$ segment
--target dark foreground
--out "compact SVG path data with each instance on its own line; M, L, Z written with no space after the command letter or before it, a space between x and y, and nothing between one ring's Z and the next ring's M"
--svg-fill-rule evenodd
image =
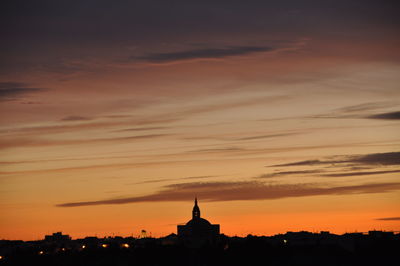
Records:
M389 237L375 237L355 235L323 237L317 237L311 234L296 233L292 235L283 235L272 237L261 237L249 236L245 238L233 237L234 238L221 237L220 241L212 246L205 246L201 248L190 248L173 241L163 241L159 239L127 239L121 238L117 240L112 238L100 239L96 242L86 243L82 240L71 240L71 243L47 243L38 241L33 245L20 245L10 242L2 242L1 250L7 252L0 261L0 265L41 265L62 266L66 265L87 266L114 265L118 266L127 265L205 265L322 265L399 265L400 235L393 235ZM10 250L10 244L14 246Z

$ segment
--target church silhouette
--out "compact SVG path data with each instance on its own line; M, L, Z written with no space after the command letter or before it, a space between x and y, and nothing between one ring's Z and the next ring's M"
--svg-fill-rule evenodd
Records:
M195 200L194 205L192 212L192 219L184 225L178 225L177 228L178 238L185 246L194 247L200 247L206 245L211 245L216 243L219 237L220 231L220 224L211 224L207 219L201 218L200 214L200 210L196 196Z

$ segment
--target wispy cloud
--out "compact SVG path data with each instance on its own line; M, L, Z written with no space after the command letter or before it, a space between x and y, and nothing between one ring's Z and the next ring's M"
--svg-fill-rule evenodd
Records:
M37 88L29 86L28 84L16 82L0 82L0 101L12 101L14 100L21 99L30 94L40 92L46 90L45 88Z
M374 220L387 221L400 221L400 217L382 217L384 218L378 218Z
M130 167L159 166L192 162L206 162L195 158L188 158L188 154L197 153L217 153L235 155L250 155L269 154L287 152L308 151L310 150L343 147L356 147L360 145L365 145L362 143L345 143L338 145L323 145L309 146L287 147L251 149L252 148L230 147L214 148L194 150L174 154L175 159L171 161L171 153L160 154L151 161L131 163L111 163L94 164L77 167L67 167L47 169L23 171L4 171L0 174L26 174L24 175L57 172L70 172L94 169L112 169L118 167ZM105 156L101 157L95 156L96 157L82 158L69 158L45 160L43 161L73 161L77 160L82 161L120 159L132 158L132 156ZM337 164L338 165L332 164L333 166L342 167L349 170L368 170L376 167L376 165L358 164L345 165ZM16 164L42 162L42 160L24 160L20 161L2 161L1 164ZM226 156L220 157L213 159L212 162L230 162L234 163L239 159L235 158L229 158ZM312 160L308 161L301 161L299 165L304 166L311 166L320 164L318 159L314 161L318 163L313 164L308 162L315 162ZM3 138L3 142L0 143L7 145L9 140ZM298 165L298 162L278 165ZM252 158L248 157L247 159L261 159L257 156ZM264 167L275 167L276 165L270 165ZM209 145L198 145L201 146L209 147ZM328 163L331 164L332 160ZM172 136L174 135L168 134L166 134ZM19 146L23 146L21 143Z
M135 128L130 128L119 130L114 131L117 132L124 132L139 131L143 131L158 130L167 129L170 127L137 127Z
M368 116L367 118L375 119L390 120L399 120L400 118L400 111L396 111L398 112L392 112L384 113Z
M387 153L379 153L369 154L365 155L355 156L347 161L348 162L359 163L364 164L368 164L389 165L400 165L400 152L389 152Z
M195 107L186 108L180 111L162 114L158 115L124 119L125 117L118 117L109 121L90 121L86 123L67 123L42 126L26 127L6 129L0 133L25 134L35 133L40 134L46 133L45 134L61 132L76 131L91 129L111 127L125 127L129 126L133 129L136 127L167 124L180 121L194 115L242 107L252 106L256 104L266 104L272 102L289 99L289 96L281 95L273 96L259 97L209 105L193 106Z
M349 172L337 173L325 174L321 176L330 177L345 177L358 176L373 175L384 174L395 173L399 173L400 171L400 170L390 170L386 171L378 171L360 172Z
M289 163L283 164L273 165L270 167L279 167L296 166L311 166L325 164L332 164L337 163L342 161L325 160L327 161L315 160L303 160L305 161L301 161Z
M13 133L14 136L15 133L30 134L34 133L41 134L45 134L63 132L86 130L111 127L131 125L140 126L156 124L172 123L179 120L179 118L167 117L163 118L157 117L149 117L143 118L124 120L112 121L102 121L96 122L92 121L87 123L83 123L75 124L69 123L57 124L46 126L38 126L17 128L0 131L0 133Z
M238 152L245 151L246 149L238 147L225 147L221 148L217 148L201 149L189 151L186 153L221 153Z
M71 115L73 116L68 116L61 119L61 121L88 121L94 119L92 118L83 116L79 116Z
M244 181L240 182L209 182L205 183L199 182L175 184L164 186L162 190L153 194L142 196L137 196L113 199L108 199L91 201L69 202L55 205L59 207L67 207L90 206L110 204L123 204L143 202L178 201L182 201L191 200L195 194L205 201L223 201L246 200L266 200L293 197L300 197L322 195L341 195L350 194L379 193L397 190L400 190L400 183L374 183L346 186L327 187L326 185L310 184L300 184L292 185L288 184L276 185L253 181Z
M381 109L397 106L398 104L394 102L370 102L361 104L353 105L335 109L328 113L316 115L311 118L325 118L330 119L328 118L339 119L357 119L357 118L361 119L365 118L376 119L399 119L400 115L400 112L394 112L375 114L374 113Z
M273 138L289 136L301 134L302 133L283 133L279 134L273 134L261 135L245 137L234 139L237 140L253 140L262 139Z
M370 164L377 165L400 165L400 152L390 152L386 153L378 153L362 155L342 156L336 156L335 159L318 160L308 160L289 163L285 164L273 165L275 167L300 166L312 166L316 165L337 164L361 164L372 165Z
M176 178L158 179L147 180L139 182L133 183L130 184L141 184L158 183L167 182L181 180L191 180L202 179L206 179L214 177L216 177L217 176L213 176L209 175L210 176L194 176L188 177Z
M295 132L289 131L291 132L281 133L273 133L261 135L247 134L246 135L248 136L243 136L243 133L237 133L239 134L231 133L209 135L193 136L185 137L182 139L191 141L194 140L214 140L231 142L242 141L260 140L262 139L277 138L304 134L304 132Z
M285 176L300 175L302 175L315 174L320 173L325 171L323 170L315 169L317 170L312 170L294 171L285 171L270 173L261 175L256 177L257 178L268 178Z
M140 140L157 138L167 136L170 134L149 134L147 135L142 135L122 137L108 138L81 139L71 140L52 140L32 138L5 138L0 141L0 150L5 149L21 147L46 146L66 145L87 144L95 143L116 142L120 142Z
M263 174L254 178L269 178L286 176L309 175L317 174L318 176L325 177L346 177L359 176L374 175L394 173L399 173L400 170L393 170L371 171L358 171L330 172L326 173L326 170L322 169L317 169L313 170L309 170L291 171L280 171L272 173ZM314 165L313 161L302 161L307 165ZM321 164L321 161L316 161L318 162L314 164ZM362 168L365 169L371 169L369 168ZM302 163L298 165L303 165ZM358 167L354 167L353 169Z
M184 60L205 59L224 58L224 57L244 55L252 53L273 51L275 49L271 47L261 46L226 46L228 47L217 48L213 48L197 49L182 51L174 52L158 53L154 53L146 54L142 56L131 57L130 60L142 60L147 62L156 63L165 63Z
M212 175L211 175L208 175L204 176L192 176L180 178L183 179L187 180L198 179L204 179L213 177L217 177Z
M275 95L273 96L254 97L252 98L243 99L227 102L220 102L215 104L196 106L183 110L177 114L180 116L185 117L190 115L194 115L229 109L245 107L257 105L261 105L271 103L277 103L278 101L282 101L290 99L291 97L287 95Z
M342 113L358 113L368 111L372 111L392 106L395 104L392 102L370 102L366 103L348 106L336 109L335 112Z

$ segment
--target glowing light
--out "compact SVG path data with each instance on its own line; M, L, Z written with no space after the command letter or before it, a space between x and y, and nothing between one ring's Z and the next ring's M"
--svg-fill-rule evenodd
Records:
M0 256L0 260L3 259L3 256Z
M82 245L81 248L84 249L86 248L86 245Z
M101 245L103 248L107 248L108 246L108 244L103 244Z
M125 243L121 245L123 246L121 247L128 248L129 248L129 244Z
M39 251L39 255L43 255L44 253L44 251Z
M63 248L60 250L64 251L67 249Z
M283 241L286 245L287 241L285 238Z

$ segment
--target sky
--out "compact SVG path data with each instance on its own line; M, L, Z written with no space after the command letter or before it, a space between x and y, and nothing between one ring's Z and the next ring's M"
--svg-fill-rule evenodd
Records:
M157 238L176 232L176 225L190 221L194 197L198 197L202 217L221 225L221 232L227 235L270 235L292 231L366 232L370 230L400 231L400 31L399 2L390 0L314 1L283 0L277 1L154 1L109 1L101 0L63 1L7 1L0 2L0 176L0 239L35 240L59 230L74 237L119 235L136 237L143 228Z

